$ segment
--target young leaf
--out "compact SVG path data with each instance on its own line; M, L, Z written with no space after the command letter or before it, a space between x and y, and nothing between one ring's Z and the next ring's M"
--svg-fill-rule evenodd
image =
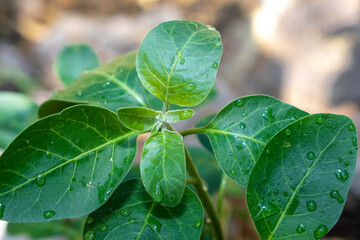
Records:
M146 190L153 199L167 206L172 207L176 206L180 201L183 195L186 184L186 172L184 146L182 136L176 132L172 132L167 130L162 131L154 134L147 138L144 145L140 166L141 172L141 177Z
M195 112L194 110L188 109L184 109L182 110L173 110L166 112L164 119L165 122L170 123L174 123L191 118Z
M82 103L90 104L104 107L115 112L118 108L136 106L148 107L156 109L161 109L163 102L151 94L143 87L137 75L135 66L136 52L132 52L107 63L93 70L84 73L72 84L64 90L57 92L47 101L40 106L39 112L39 116L42 117L58 112L69 106Z
M139 240L144 239L168 239L179 240L188 239L195 240L199 239L203 225L203 210L200 202L196 195L187 187L179 204L173 208L169 208L158 203L151 198L145 190L140 180L134 179L125 182L120 185L111 197L107 203L88 216L88 222L90 224L85 225L84 234L84 239L102 240L103 239L135 239Z
M355 168L357 152L357 142L355 128L351 120L344 116L328 114L318 114L305 117L287 126L273 137L262 152L252 171L247 188L247 203L253 220L262 239L320 239L332 228L337 221L344 206Z
M145 88L165 102L185 106L193 106L202 102L208 95L213 85L222 53L222 45L220 35L213 27L207 26L197 22L187 21L168 21L160 24L149 32L142 42L137 56L136 67L139 77Z
M54 67L56 73L64 85L68 86L76 80L81 75L84 70L90 70L99 66L99 60L97 55L91 46L84 44L72 44L63 48L57 56Z
M121 108L117 110L117 114L122 124L131 129L143 131L148 131L152 129L162 118L162 112L142 107L130 107L126 108Z
M202 129L200 127L200 133L204 134L209 138L216 157L226 174L240 184L247 186L248 178L252 168L264 147L271 137L284 127L296 119L298 119L309 114L272 97L261 95L255 95L238 99L232 102L222 109L210 123Z
M103 204L126 175L130 168L136 152L136 136L141 132L128 129L121 125L115 113L103 108L82 105L69 108L58 114L53 115L38 121L23 131L9 146L0 157L0 218L12 222L43 222L57 219L81 216L91 212Z

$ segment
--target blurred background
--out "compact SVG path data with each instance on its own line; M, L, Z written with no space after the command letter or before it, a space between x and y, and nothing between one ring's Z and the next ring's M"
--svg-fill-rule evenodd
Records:
M0 91L25 93L37 106L49 98L54 90L64 88L53 72L54 60L59 51L68 44L82 42L91 45L100 57L101 62L105 62L115 57L137 49L147 32L161 22L174 19L189 19L212 25L222 34L224 51L216 82L217 98L192 119L178 128L191 127L201 116L218 111L230 101L241 96L260 93L271 95L310 113L325 112L348 115L360 130L360 0L167 0L0 0ZM230 183L226 192L226 205L224 210L227 217L224 224L229 232L227 239L259 239L246 209L244 190ZM329 239L360 239L360 172L358 167L341 219L326 237ZM0 220L0 240L30 239L29 234L35 239L40 238L35 234L30 234L32 227L27 230L18 226L12 226L6 235L6 223ZM12 127L26 127L30 112L23 122L13 122L1 127L3 132ZM56 224L50 227L53 234L39 236L48 240L50 235L62 235ZM0 99L0 110L10 105L9 101ZM77 239L63 236L59 239ZM74 225L68 221L62 225ZM0 120L4 120L5 116L0 116ZM75 225L80 221L75 219ZM197 141L190 138L190 142Z

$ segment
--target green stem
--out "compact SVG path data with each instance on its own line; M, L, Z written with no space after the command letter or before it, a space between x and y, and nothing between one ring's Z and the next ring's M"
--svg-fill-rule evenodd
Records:
M190 177L196 179L196 181L193 185L195 188L206 212L211 221L212 227L215 234L217 240L223 240L224 238L223 231L219 217L217 213L209 195L205 188L197 170L188 151L186 147L185 146L186 164L187 171Z
M203 128L191 128L193 129L188 129L181 132L179 133L183 136L185 136L193 134L200 134L204 132L206 130Z
M163 105L162 112L164 115L170 108L170 103L169 103L165 101L164 103L163 101Z
M228 177L227 176L225 173L223 173L220 187L218 196L217 209L218 215L220 216L220 220L222 217L222 207L224 196L226 186Z

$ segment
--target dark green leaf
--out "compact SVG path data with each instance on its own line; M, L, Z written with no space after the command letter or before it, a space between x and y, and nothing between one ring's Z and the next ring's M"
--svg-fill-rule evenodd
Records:
M152 109L141 107L129 107L127 108L121 108L117 110L117 114L122 124L131 129L143 131L147 131L152 129L162 118L162 112L160 111L156 111Z
M97 55L91 46L84 44L72 44L63 48L57 56L54 67L56 73L60 79L63 83L63 84L67 86L74 82L85 70L90 70L99 66L99 60Z
M119 108L123 107L140 106L157 109L161 109L162 105L162 102L147 91L142 85L137 75L135 66L136 52L132 52L107 63L93 70L83 73L79 79L78 79L64 90L57 92L46 102L40 106L39 112L39 116L42 117L58 112L69 106L76 104L83 103L101 106L109 109L115 112Z
M37 105L30 99L26 96L22 94L13 92L0 92L0 110L0 148L5 149L8 144L26 127L32 122L36 119Z
M90 215L88 219L92 223L86 225L84 231L84 240L94 239L95 240L109 239L113 240L124 239L139 239L149 240L166 239L179 240L188 239L195 240L199 239L203 225L203 212L201 204L196 195L187 187L180 203L175 208L169 208L159 204L150 197L145 190L140 180L130 180L121 184L107 203Z
M272 138L260 156L251 173L247 189L247 201L248 207L257 229L262 239L318 239L324 236L336 223L344 206L355 168L357 156L357 142L355 128L351 120L344 116L328 114L316 114L301 119L289 125Z
M180 134L166 130L161 131L148 137L144 145L140 167L142 180L146 190L153 199L167 206L174 207L179 203L183 195L186 184L186 172L184 146L182 137Z
M207 26L197 22L187 21L168 21L160 24L148 33L142 42L137 57L137 70L140 78L145 88L165 102L185 106L193 106L202 102L208 95L213 85L222 53L222 45L220 35L213 27Z
M237 182L246 186L250 172L257 159L264 147L271 137L284 127L296 119L298 119L309 114L272 97L261 95L255 95L238 99L232 102L222 109L211 122L200 131L209 137L213 149L216 157L226 174Z
M166 112L164 119L165 122L170 123L174 123L191 118L195 112L196 111L194 111L190 109L185 109L181 110L173 110Z
M198 134L197 136L200 142L205 148L211 152L213 152L213 150L211 146L211 144L208 138L203 134ZM217 114L211 114L209 115L204 117L197 122L196 127L203 127L210 123L213 120L216 115Z
M14 140L0 157L0 218L13 222L43 222L57 219L81 216L93 211L104 203L129 171L136 152L136 136L140 132L130 130L121 125L115 113L103 108L88 106L76 106L36 122L25 130Z

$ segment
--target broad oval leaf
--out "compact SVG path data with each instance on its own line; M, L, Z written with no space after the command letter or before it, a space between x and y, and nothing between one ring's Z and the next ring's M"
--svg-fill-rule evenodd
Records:
M247 203L253 220L262 239L320 239L332 228L337 221L344 206L355 168L357 156L357 142L355 128L351 120L344 116L328 114L315 114L303 118L289 125L272 138L260 156L252 171L247 188Z
M195 112L194 110L188 109L182 109L180 110L173 110L166 112L164 117L164 121L168 123L174 123L191 118Z
M117 110L117 114L122 124L131 129L143 131L147 131L153 128L162 118L162 112L147 108L141 107L129 107L127 108L121 108Z
M126 175L130 168L136 153L136 136L141 132L128 129L121 125L115 113L103 108L81 105L69 108L58 114L53 115L38 121L23 131L9 146L0 157L0 218L12 222L43 222L57 219L81 216L91 212L103 204Z
M186 170L183 140L182 136L176 132L165 130L154 134L147 138L145 142L142 154L142 158L140 163L141 177L146 190L153 199L160 203L170 207L176 206L181 200L186 184Z
M78 78L79 78L83 71L93 69L99 66L99 60L97 55L91 46L84 44L79 43L77 44L72 44L64 47L59 53L56 58L54 68L56 73L60 79L63 83L63 84L67 86L74 82Z
M40 106L39 112L39 116L42 117L58 112L70 106L77 104L89 104L104 107L115 112L119 108L123 107L138 106L147 107L161 110L162 104L160 100L148 92L142 85L137 75L135 66L136 52L132 52L106 63L95 69L85 72L72 84L62 91L55 92L51 98Z
M222 46L220 34L214 28L197 22L187 21L168 21L160 24L149 32L142 42L137 57L136 66L140 79L147 90L165 102L176 104L183 106L193 106L202 102L208 95L213 85L222 53Z
M200 238L201 231L203 227L203 210L200 202L196 195L187 187L179 204L173 208L169 208L158 203L149 196L143 186L140 180L134 179L122 183L111 197L109 201L89 216L87 220L89 224L85 225L84 236L85 240L91 239L95 240L110 239L114 240L127 239L148 240L167 239L180 240L187 239L196 240Z
M216 157L226 174L240 184L247 186L248 179L251 170L264 147L271 137L284 127L293 121L309 114L272 97L263 95L255 95L241 98L230 103L220 111L212 121L199 131L208 137Z

